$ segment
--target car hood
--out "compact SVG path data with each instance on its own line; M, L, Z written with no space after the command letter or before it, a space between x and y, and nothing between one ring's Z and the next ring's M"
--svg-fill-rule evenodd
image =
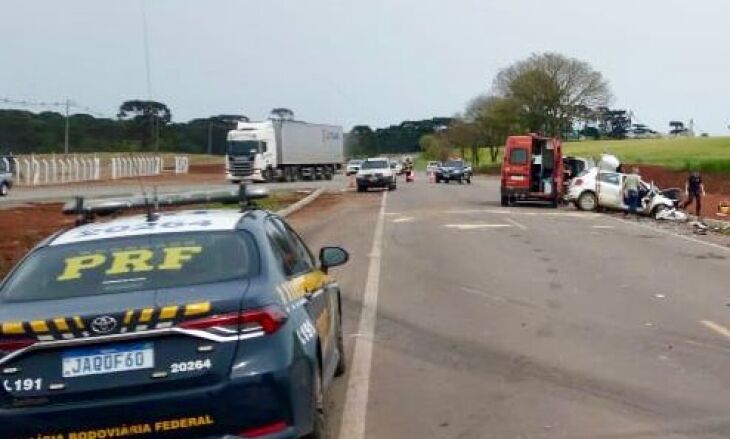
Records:
M385 169L372 169L362 170L362 169L358 171L358 175L364 176L368 176L372 175L379 174L386 176L387 176L392 174L392 170L383 168Z

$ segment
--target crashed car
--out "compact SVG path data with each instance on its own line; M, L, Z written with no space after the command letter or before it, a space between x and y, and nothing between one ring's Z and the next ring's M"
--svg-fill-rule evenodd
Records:
M579 210L592 211L600 207L617 210L628 211L629 207L624 196L624 185L626 174L615 171L605 170L595 167L584 171L571 181L566 196L567 201L574 204ZM662 212L677 208L678 199L673 199L658 188L652 183L641 181L639 213L656 217L661 216Z
M437 167L434 173L434 179L436 183L444 182L448 183L452 181L456 181L460 184L466 183L471 184L472 173L472 169L468 164L461 160L451 160L443 163Z

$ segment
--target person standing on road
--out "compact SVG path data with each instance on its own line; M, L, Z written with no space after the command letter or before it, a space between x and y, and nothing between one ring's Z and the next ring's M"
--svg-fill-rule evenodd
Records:
M639 195L640 181L639 170L636 166L632 168L632 173L627 175L624 181L624 188L625 196L628 201L628 212L624 213L627 217L630 213L636 215L638 220L638 215L637 211L639 203Z
M699 172L695 171L689 175L685 188L685 200L682 205L682 209L686 209L694 200L695 204L696 217L701 218L701 199L706 196L705 188L701 176Z

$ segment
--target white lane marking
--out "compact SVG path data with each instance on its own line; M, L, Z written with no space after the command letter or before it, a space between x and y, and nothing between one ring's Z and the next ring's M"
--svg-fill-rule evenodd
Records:
M591 219L598 218L600 214L585 212L546 211L542 212L528 211L521 211L519 208L511 210L493 209L450 210L442 212L448 214L477 214L481 213L492 214L516 215L529 216L540 216L563 217Z
M525 225L520 223L513 219L509 217L508 217L505 219L513 225L521 229L522 230L526 230L529 228Z
M730 329L724 326L709 320L702 320L700 323L719 334L727 338L730 338Z
M668 235L677 237L688 241L708 246L730 252L730 247L725 246L684 235L645 224L634 221L614 217L609 215L608 217L616 221L626 224L628 224L644 228L650 230Z
M490 228L508 228L513 226L510 224L447 224L443 227L450 228L460 230L472 230Z
M343 439L361 439L365 437L365 428L369 390L369 384L372 361L374 334L377 315L377 305L379 288L385 209L387 198L387 192L384 192L376 225L373 240L366 284L362 303L362 307L358 330L358 336L355 340L355 345L344 406L339 437Z
M594 229L615 229L615 227L614 226L602 225L595 225L591 227Z
M415 218L411 217L401 217L403 218L398 218L393 220L394 223L402 223L411 222L415 220Z

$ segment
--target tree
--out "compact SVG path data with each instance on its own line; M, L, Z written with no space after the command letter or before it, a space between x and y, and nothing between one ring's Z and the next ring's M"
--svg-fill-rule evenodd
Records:
M119 109L118 118L131 124L133 128L139 135L142 147L141 150L148 150L149 141L154 135L156 142L156 150L158 145L157 141L162 127L170 123L171 119L171 113L169 108L163 103L154 101L138 100L130 100L123 102Z
M468 148L471 152L471 156L475 166L479 166L479 156L478 152L479 146L482 142L483 138L480 128L475 122L467 121L460 119L456 119L444 132L445 137L449 145L460 149L461 156L463 159Z
M423 156L427 159L441 161L447 161L453 154L453 149L443 134L429 134L421 137L419 141Z
M287 108L279 107L280 108L275 108L270 111L270 119L277 120L294 120L294 113L291 109Z
M560 136L567 131L572 131L573 124L586 108L591 109L606 105L611 96L608 84L600 73L594 70L588 63L556 53L535 54L500 71L493 82L493 90L496 97L509 101L509 105L515 107L522 122L530 131L543 133L554 136Z
M482 141L489 149L491 162L496 162L500 147L505 144L507 137L514 134L523 133L528 130L526 123L521 118L519 105L516 100L490 95L482 95L472 100L467 107L466 116L467 120L472 120L479 128Z

